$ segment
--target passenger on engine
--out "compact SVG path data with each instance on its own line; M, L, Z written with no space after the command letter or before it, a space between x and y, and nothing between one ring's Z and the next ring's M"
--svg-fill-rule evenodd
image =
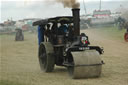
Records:
M64 24L64 22L59 23L62 25L58 28L60 33L59 34L61 33L62 34L67 32L68 31L68 27Z
M69 24L68 28L69 26L68 32L69 30L68 39L69 41L73 41L74 40L73 36L74 38L74 31L73 26L74 25L70 24Z
M47 28L45 32L45 34L48 38L50 36L51 32L50 28L50 24L47 24L46 27Z

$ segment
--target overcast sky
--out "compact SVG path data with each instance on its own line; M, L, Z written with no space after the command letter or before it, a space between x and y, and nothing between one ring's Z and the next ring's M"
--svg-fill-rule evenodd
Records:
M57 4L59 3L54 3L53 0L49 1L49 2L46 0L25 0L27 1L23 0L0 0L0 23L8 19L9 19L13 18L11 19L16 20L27 18L44 18L57 16L68 15L72 15L71 10L71 8L64 8L62 4L61 3ZM102 9L109 9L113 11L118 10L116 9L120 7L121 4L123 6L121 7L128 8L128 0L102 0ZM99 1L101 0L84 0L85 2L86 7L87 11L87 13L92 13L93 10L98 9L99 9ZM81 14L85 14L83 4L83 0L78 0L80 3Z

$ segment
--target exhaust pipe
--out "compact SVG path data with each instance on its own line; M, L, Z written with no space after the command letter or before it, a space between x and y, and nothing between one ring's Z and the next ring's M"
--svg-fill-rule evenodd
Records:
M74 28L74 32L75 36L79 36L80 34L80 12L79 14L80 10L79 8L74 8L76 9L72 9L73 20Z

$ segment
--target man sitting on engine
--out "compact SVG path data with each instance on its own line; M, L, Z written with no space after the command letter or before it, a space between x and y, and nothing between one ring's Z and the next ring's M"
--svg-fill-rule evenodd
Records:
M62 25L58 28L58 34L64 34L68 31L68 27L64 24L64 22L59 23Z

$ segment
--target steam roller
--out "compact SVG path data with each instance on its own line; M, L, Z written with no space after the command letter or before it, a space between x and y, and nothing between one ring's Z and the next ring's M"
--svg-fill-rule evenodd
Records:
M71 78L76 79L82 78L86 78L99 77L101 74L103 61L101 60L101 56L99 55L103 54L103 50L101 47L97 46L91 46L90 43L88 36L84 33L80 33L80 23L79 10L81 9L72 9L73 16L62 16L45 19L38 21L34 22L33 25L33 26L37 26L43 27L44 25L44 39L39 46L39 54L38 59L39 57L39 63L42 71L47 72L51 72L54 70L55 66L62 66L66 67ZM50 25L50 28L48 28L48 25ZM65 32L65 27L67 27L66 30ZM61 26L58 25L62 24L61 25Z

